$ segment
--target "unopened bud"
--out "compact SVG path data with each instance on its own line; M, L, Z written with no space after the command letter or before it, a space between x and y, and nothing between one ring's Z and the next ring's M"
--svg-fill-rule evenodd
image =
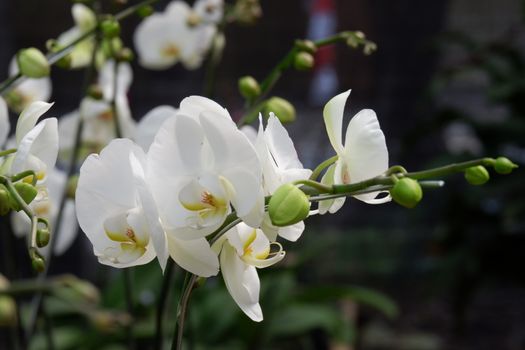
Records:
M30 204L34 199L37 196L38 192L36 188L31 184L22 181L14 183L14 186L16 190L19 194L26 204Z
M317 47L313 41L309 40L296 40L295 43L296 46L299 50L307 52L311 54L313 54L317 51Z
M302 52L299 52L295 55L293 64L295 69L300 70L308 70L314 67L314 58L312 54L305 51L300 51Z
M363 53L366 55L369 55L377 51L377 46L375 43L371 42L366 42L363 49Z
M48 244L50 240L50 232L49 230L46 226L45 228L37 229L36 236L36 241L37 247L42 248L48 245Z
M423 192L421 187L419 183L415 180L410 178L402 178L394 184L393 188L390 190L390 194L394 200L394 201L403 206L408 208L412 208L416 206L421 200L423 196Z
M294 106L288 101L282 98L278 97L273 97L266 101L263 109L264 115L268 116L270 112L273 112L282 124L287 123L293 122L296 118L296 112Z
M49 76L50 72L50 66L48 61L44 54L39 50L33 47L29 48L21 49L18 53L16 57L17 62L20 73L24 76L31 78L40 78L44 77Z
M250 100L255 98L259 96L261 92L261 90L259 84L256 79L251 76L244 76L239 79L238 83L238 87L241 94L244 98Z
M148 5L143 5L145 6L141 6L136 12L139 17L144 18L149 16L153 14L154 10L152 6Z
M30 248L29 253L31 260L32 266L34 270L40 273L44 271L45 269L45 260L35 248Z
M106 38L111 38L118 37L120 34L120 26L119 22L112 18L104 20L103 20L100 25L101 30L103 34Z
M16 307L15 300L11 296L5 295L0 295L0 327L6 327L15 325L17 320L16 311ZM4 276L0 274L0 291L9 288L10 283Z
M117 61L122 62L129 62L133 61L134 57L134 53L133 52L130 48L126 47L124 47L116 53L116 57Z
M273 225L280 227L292 225L301 221L308 217L310 208L310 203L306 194L293 184L284 184L277 189L269 201L268 208L269 215Z
M494 165L494 169L497 173L502 174L507 174L511 173L513 169L518 168L518 165L513 163L512 161L505 157L498 157L495 162Z
M10 195L6 187L2 184L0 184L0 216L3 216L7 214L11 210L11 206Z
M472 185L482 185L486 183L490 178L490 176L487 170L484 166L480 165L472 167L471 167L465 170L465 179Z

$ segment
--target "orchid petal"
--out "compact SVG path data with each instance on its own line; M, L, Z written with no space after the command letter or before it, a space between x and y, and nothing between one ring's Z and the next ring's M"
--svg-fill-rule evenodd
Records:
M16 128L16 141L18 145L22 139L36 124L39 118L45 113L52 107L53 103L48 103L40 101L37 101L32 103L27 107L23 110L19 117Z
M177 110L171 106L166 105L162 105L155 108L148 112L140 121L137 126L134 138L137 143L147 152L162 124L169 118L176 114Z
M323 111L323 115L328 136L333 147L337 154L340 155L344 152L343 148L342 137L342 125L344 113L344 109L346 101L351 91L351 89L332 98L325 106Z
M10 130L10 125L8 111L7 106L3 98L1 96L0 99L0 150L4 144L5 143Z
M168 234L168 247L170 255L177 264L186 270L198 276L207 277L217 275L219 268L219 261L217 255L210 247L208 242L203 238L192 240L183 240L177 239L174 235Z

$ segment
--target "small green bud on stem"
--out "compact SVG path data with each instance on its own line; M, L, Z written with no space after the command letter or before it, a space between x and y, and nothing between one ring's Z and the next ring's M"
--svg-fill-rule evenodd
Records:
M29 253L31 260L33 269L38 272L40 273L44 271L45 269L45 260L35 248L31 248L29 249Z
M239 79L238 83L238 87L241 94L245 99L250 100L256 98L260 95L261 91L260 86L256 79L251 76L244 76Z
M518 165L509 160L508 158L504 157L498 157L495 161L494 165L494 170L499 174L509 174L511 173L513 169L518 168Z
M284 184L277 189L269 201L268 208L269 215L273 225L280 227L292 225L301 221L308 217L310 208L310 203L306 194L293 184Z
M0 216L3 216L10 212L11 208L11 202L10 195L6 187L2 184L0 184Z
M154 10L152 6L148 5L143 5L145 6L141 6L136 12L139 17L144 18L149 16L153 14Z
M296 46L299 50L304 51L308 53L313 54L317 51L317 47L313 41L309 40L296 40L295 43Z
M25 76L31 78L40 78L44 77L49 76L50 72L50 65L47 59L43 53L39 50L33 47L29 48L21 49L18 53L16 57L17 62L20 73Z
M315 62L312 54L308 52L304 51L300 51L295 55L293 63L294 68L298 70L309 70L313 68Z
M395 202L407 208L414 208L421 200L423 196L423 192L421 186L416 180L407 177L401 179L396 182L390 191L390 193Z
M482 185L486 183L490 178L490 176L487 170L484 166L480 165L472 167L471 167L465 170L465 178L468 182L469 184L474 185Z
M106 38L111 38L118 37L120 34L120 26L119 22L112 18L110 18L103 20L100 24L100 28L103 34Z
M50 232L48 228L49 227L47 227L43 228L37 229L36 237L36 241L37 247L42 248L48 245L48 244L50 240Z
M268 99L264 105L263 112L265 116L268 116L270 112L273 112L279 120L283 123L288 123L293 122L296 118L296 111L293 105L288 101L282 98L278 97L272 97Z

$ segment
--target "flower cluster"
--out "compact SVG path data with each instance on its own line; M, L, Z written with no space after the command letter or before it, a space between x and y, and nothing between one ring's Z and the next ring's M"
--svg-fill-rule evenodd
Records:
M184 1L177 0L169 3L163 13L155 13L141 22L134 34L134 41L139 57L140 64L149 69L166 69L181 61L186 69L195 69L199 67L212 44L217 30L217 25L223 18L223 0L197 0L192 8Z
M129 139L115 139L98 154L91 154L81 167L76 196L77 215L80 226L93 244L94 251L101 263L116 267L126 267L145 264L157 258L162 270L170 257L181 267L198 276L209 277L221 271L228 290L239 307L253 320L261 321L263 317L259 301L260 285L256 269L271 266L284 258L285 253L277 238L296 241L305 229L302 221L286 226L276 225L265 211L265 198L277 192L282 185L308 179L313 173L302 165L289 135L276 116L270 114L265 128L261 118L258 132L249 128L239 130L226 109L209 99L196 95L183 99L178 109L166 106L157 107L144 118L160 128L154 133L150 127L140 138L141 147ZM323 181L328 184L347 183L379 175L387 169L388 157L384 138L373 111L362 111L350 121L344 148L340 139L344 106L349 91L332 99L325 108L325 118L328 132L339 159L325 174ZM323 211L335 212L340 206L333 203L319 208ZM373 199L377 194L357 198L370 202L385 202Z

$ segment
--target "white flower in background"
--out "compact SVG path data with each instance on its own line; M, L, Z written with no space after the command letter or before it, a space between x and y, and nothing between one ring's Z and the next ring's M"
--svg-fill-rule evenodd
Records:
M217 30L216 25L207 23L201 19L198 11L192 9L189 5L182 1L171 1L163 13L156 13L144 19L138 27L134 35L134 42L139 58L139 63L148 69L167 69L180 61L188 69L195 69L200 66L212 43L215 34ZM199 1L196 5L206 19L212 21L219 13L215 4L207 5ZM207 8L211 8L211 13L207 13ZM216 2L206 1L212 3Z
M177 109L171 106L166 105L162 105L153 109L141 118L137 125L133 139L140 146L147 152L155 137L155 136L162 125L167 119L173 116L177 113Z
M330 141L339 158L335 163L329 167L323 177L322 182L328 185L337 184L349 184L359 182L380 175L388 169L388 152L384 136L374 111L367 109L361 110L351 119L346 130L345 142L343 146L342 135L343 119L345 103L350 93L349 90L334 97L325 105L323 113L325 124ZM341 198L334 200L320 201L318 211L322 214L327 212L334 213L344 204L345 198ZM370 204L380 204L391 200L390 196L377 199L378 192L353 196L356 198Z
M55 233L56 222L60 204L63 193L66 189L67 177L66 173L56 168L49 172L46 183L46 187L40 188L37 196L29 205L33 210L35 214L48 220L50 227L50 231ZM71 199L66 200L61 220L60 231L53 235L51 239L58 239L54 244L54 249L53 253L56 255L62 255L73 243L76 237L78 228L76 220L74 201ZM29 234L30 220L24 212L13 212L11 218L13 229L16 236L21 237L25 236ZM49 246L40 249L45 251Z
M175 237L186 240L204 237L219 228L231 211L231 204L235 209L237 215L253 227L259 227L263 216L264 198L261 194L262 178L261 166L254 148L244 134L239 131L226 110L216 103L204 97L192 96L183 100L176 115L168 119L162 126L148 152L148 160L151 172L154 177L150 180L155 198L158 202L163 223Z
M263 316L261 308L259 304L260 284L256 268L264 268L272 265L280 261L284 258L285 254L280 244L276 242L271 243L266 236L261 230L252 228L242 222L228 232L214 244L213 248L220 253L220 259L221 271L227 288L233 299L245 314L253 320L259 322L263 320ZM271 245L276 245L279 249L275 252L271 252Z
M115 87L114 70L114 61L110 60L105 63L100 72L98 82L103 94L103 100L97 100L87 97L82 100L79 111L74 111L59 119L60 146L61 154L66 155L73 150L74 146L79 118L83 118L84 123L82 133L83 146L86 150L88 154L94 152L98 152L112 140L115 138L115 130L114 117L110 102L113 97ZM132 82L133 76L131 68L128 63L119 63L117 70L117 77L116 81L117 85L115 99L117 116L122 135L120 136L130 138L135 134L135 122L132 117L128 102L127 93Z
M88 157L81 167L75 199L79 225L92 243L95 254L101 263L116 267L125 267L146 264L158 256L160 265L164 268L167 258L165 235L158 219L157 210L144 188L144 184L141 178L145 161L145 153L128 139L118 139L111 142L99 155L93 154ZM157 253L153 246L159 249Z
M10 129L9 115L6 103L2 97L0 95L0 150L2 149L7 139Z
M91 30L95 27L97 22L95 13L90 8L83 4L79 3L75 3L72 7L72 14L75 24L75 26L60 35L57 40L60 45L67 46L83 34ZM95 38L88 38L76 44L70 53L71 61L71 68L80 68L88 66L90 64L92 57L92 53L95 47Z
M195 13L199 18L199 19L205 23L209 23L218 24L222 20L224 11L224 0L197 0L194 5L193 9Z
M292 141L288 133L274 114L270 113L266 129L263 130L263 124L261 118L258 134L255 143L256 150L261 162L263 171L263 181L264 195L271 195L283 184L303 179L308 179L312 172L311 170L305 169L299 159ZM300 222L286 227L277 227L272 224L267 212L262 225L263 231L271 241L275 241L277 235L291 241L296 241L300 236L304 230L304 222Z
M20 113L24 109L30 104L36 101L49 101L52 91L51 79L47 76L42 78L35 79L29 78L25 78L11 89L7 95L7 99L11 108L16 112ZM19 73L16 57L13 57L9 66L9 75L13 76Z

